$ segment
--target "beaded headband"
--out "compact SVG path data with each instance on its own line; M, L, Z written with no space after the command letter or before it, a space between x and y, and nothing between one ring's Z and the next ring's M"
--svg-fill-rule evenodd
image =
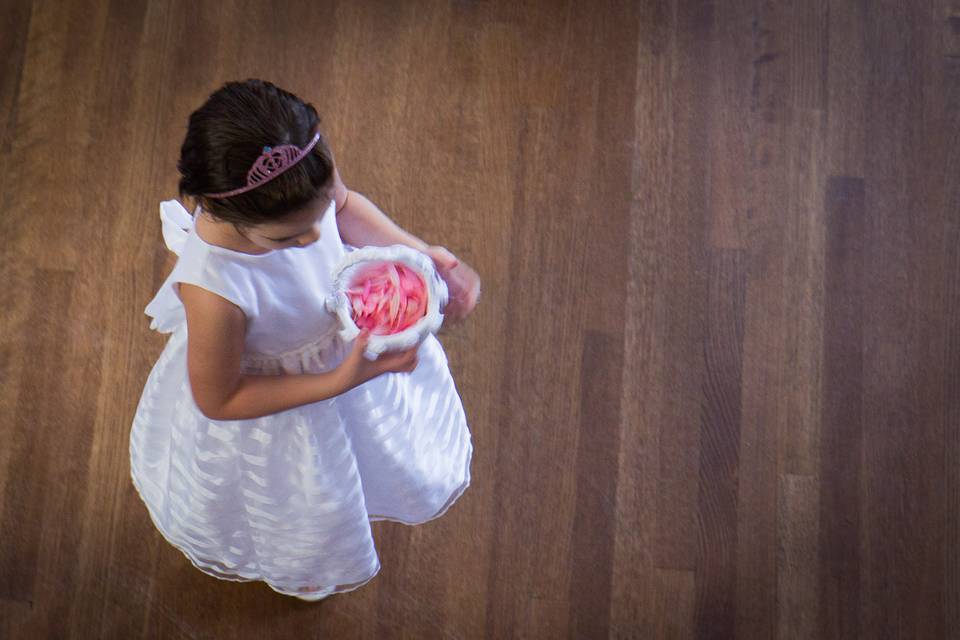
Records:
M229 191L211 194L201 194L206 197L215 199L224 198L246 192L274 179L296 164L311 151L321 137L318 131L313 138L302 150L297 146L289 144L276 147L265 146L262 153L254 163L247 175L246 185L240 188Z

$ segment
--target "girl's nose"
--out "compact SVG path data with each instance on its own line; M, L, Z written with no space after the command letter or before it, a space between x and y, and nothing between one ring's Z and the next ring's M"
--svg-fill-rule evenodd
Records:
M321 235L320 231L320 227L319 223L314 225L310 231L302 236L299 240L300 246L306 246L315 242L319 239Z

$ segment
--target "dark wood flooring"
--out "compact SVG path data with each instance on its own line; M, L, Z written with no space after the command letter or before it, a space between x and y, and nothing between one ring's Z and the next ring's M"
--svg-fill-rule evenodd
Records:
M0 1L0 633L3 638L924 638L960 638L960 3L953 1L627 2L474 1L192 2ZM317 104L347 186L368 196L403 227L431 243L444 244L480 271L485 294L467 324L441 332L474 438L473 485L445 517L419 527L373 523L382 572L362 589L315 604L280 596L261 583L224 583L199 572L155 530L129 479L128 438L134 408L166 337L151 332L143 309L174 263L161 238L157 204L176 195L176 160L189 114L225 80L266 78Z

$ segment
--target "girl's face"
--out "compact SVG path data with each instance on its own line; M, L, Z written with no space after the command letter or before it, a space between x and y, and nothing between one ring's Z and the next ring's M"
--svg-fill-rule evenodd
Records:
M304 247L317 241L320 237L320 220L330 204L332 197L320 196L304 208L291 214L281 221L266 223L246 228L243 233L247 239L258 246L268 250L273 250L294 247Z

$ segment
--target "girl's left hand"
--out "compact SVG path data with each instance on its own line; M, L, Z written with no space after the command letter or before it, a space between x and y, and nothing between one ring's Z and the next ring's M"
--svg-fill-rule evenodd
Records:
M445 318L455 321L461 321L471 312L478 302L480 291L480 279L475 270L465 263L459 260L448 250L442 246L434 245L429 247L423 252L431 258L436 266L438 273L447 285L449 294L448 304L444 307L443 312Z

